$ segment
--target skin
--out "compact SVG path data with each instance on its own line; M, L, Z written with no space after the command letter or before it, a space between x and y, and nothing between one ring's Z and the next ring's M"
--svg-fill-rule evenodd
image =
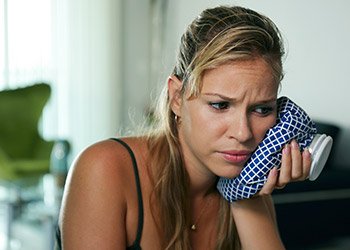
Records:
M271 69L262 58L257 59L226 64L205 72L202 81L202 88L199 97L189 99L186 91L184 96L179 95L183 83L174 76L169 77L168 86L172 110L179 118L178 127L180 143L183 151L185 166L190 178L190 202L193 215L201 214L197 230L191 233L190 238L193 249L213 249L215 245L216 225L219 196L214 187L217 176L234 177L240 173L246 160L239 162L228 161L223 152L238 150L252 153L267 131L275 123L276 111L276 101L278 86L273 79ZM60 217L64 249L123 249L132 244L136 236L138 214L134 176L130 159L125 149L114 141L103 141L89 147L75 161L70 171L65 190ZM267 182L258 195L252 199L234 202L231 207L243 249L284 249L277 230L273 202L270 195L275 188L280 188L292 181L304 180L310 171L311 159L308 151L301 153L296 143L284 147L281 168L270 171ZM160 244L154 220L151 214L148 202L153 188L147 168L148 150L144 138L122 138L133 149L138 165L144 204L144 225L141 243L142 249L160 249ZM201 213L203 206L207 208ZM194 215L192 220L198 219Z
M173 105L173 111L180 117L179 134L181 144L185 157L186 167L189 172L194 172L197 180L199 175L204 179L212 178L214 181L217 175L229 178L236 177L241 171L246 161L235 163L228 162L224 158L224 152L235 150L252 152L263 138L267 130L275 124L276 118L276 104L278 85L274 80L270 67L262 59L253 61L243 61L238 63L223 65L215 69L209 70L203 75L201 93L197 98L189 100L185 97L177 100ZM177 82L176 91L180 88L181 82Z

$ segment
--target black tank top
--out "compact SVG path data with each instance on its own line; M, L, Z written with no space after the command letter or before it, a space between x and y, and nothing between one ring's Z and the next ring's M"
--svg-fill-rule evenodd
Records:
M136 159L133 152L129 146L128 144L121 140L116 138L110 138L113 140L118 142L126 148L131 158L133 166L133 168L135 176L136 185L138 200L138 224L136 238L133 244L125 249L129 250L141 250L141 248L140 243L142 234L143 226L143 204L141 188L139 176ZM60 228L57 225L56 236L55 250L60 250L62 249L61 242Z

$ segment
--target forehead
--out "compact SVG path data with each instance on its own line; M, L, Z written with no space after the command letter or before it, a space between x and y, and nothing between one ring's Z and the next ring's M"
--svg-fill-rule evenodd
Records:
M278 84L275 80L272 68L265 60L261 58L256 59L235 61L224 64L212 69L205 71L202 78L201 87L201 92L211 91L226 92L254 91L274 93L277 94Z

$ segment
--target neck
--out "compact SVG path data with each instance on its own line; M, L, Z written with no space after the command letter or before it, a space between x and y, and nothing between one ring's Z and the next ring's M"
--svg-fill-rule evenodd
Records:
M216 188L217 176L208 171L201 171L201 169L186 167L189 176L190 184L190 196L192 199L199 198L203 198L209 194L216 190Z
M190 184L189 190L191 198L200 197L204 198L208 194L215 190L215 186L217 181L217 176L212 172L193 154L189 148L186 143L180 143L184 158L183 159L184 168L186 169L189 178ZM181 135L179 135L180 142L183 141Z

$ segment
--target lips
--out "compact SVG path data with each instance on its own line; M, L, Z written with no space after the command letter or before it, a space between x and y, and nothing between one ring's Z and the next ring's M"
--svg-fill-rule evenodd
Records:
M220 152L225 160L231 163L237 164L241 164L246 162L249 158L251 156L251 152L249 151L223 151L221 152Z

